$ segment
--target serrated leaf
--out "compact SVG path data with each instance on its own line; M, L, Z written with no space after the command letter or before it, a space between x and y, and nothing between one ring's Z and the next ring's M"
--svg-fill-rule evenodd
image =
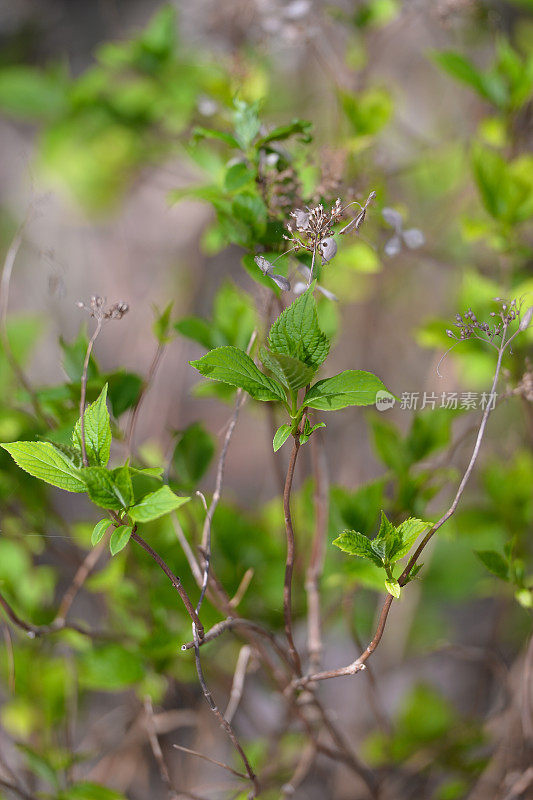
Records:
M276 452L279 450L286 441L290 435L291 431L291 426L288 424L282 424L277 430L273 438L273 451Z
M495 551L473 551L478 558L489 571L501 579L507 581L509 580L509 566L501 554Z
M103 519L96 524L93 530L91 538L91 543L94 547L100 542L108 528L112 524L111 520L107 519Z
M282 313L273 324L270 330L268 341L270 348L273 353L289 356L298 359L316 371L326 358L329 351L329 340L319 327L316 304L312 292L314 287L312 286L287 308Z
M396 529L400 539L399 545L390 556L391 560L398 560L404 557L409 551L418 537L432 524L416 518L409 518L400 524Z
M255 399L265 401L286 401L285 393L282 388L277 382L261 373L252 360L246 353L236 347L226 346L211 351L200 359L189 363L203 375L212 379L224 382L243 389Z
M132 526L122 525L116 528L115 528L110 538L109 544L111 555L115 555L123 549L129 541L133 530Z
M190 497L179 497L172 492L169 487L165 485L159 489L147 495L137 504L129 509L129 514L132 519L137 522L147 522L158 518L175 510L190 500Z
M377 535L371 543L374 550L377 554L382 556L387 562L391 560L397 547L401 546L401 539L394 525L388 519L382 510L381 515L380 527Z
M102 467L89 467L80 471L85 481L89 498L97 505L104 508L117 511L127 508L133 500L133 491L129 469L125 466L110 471Z
M278 380L287 388L293 391L296 391L310 383L313 378L316 370L298 359L284 354L274 353L270 353L264 346L260 350L260 358L266 368L271 371Z
M344 531L341 535L334 540L333 544L340 548L343 552L370 560L374 564L379 567L383 566L382 560L373 548L370 540L362 533L355 531Z
M381 380L371 373L359 370L346 370L338 375L318 381L315 385L310 388L303 401L303 405L320 410L330 411L342 409L349 406L360 405L373 405L376 401L376 395L378 391L388 391Z
M74 466L70 460L53 445L47 442L15 442L0 444L4 449L8 451L18 466L33 476L47 483L70 492L82 493L86 491L86 486L81 476L81 470Z
M89 405L84 411L84 434L85 444L89 465L105 467L109 460L111 443L112 439L109 414L106 403L108 385L106 383L96 401ZM81 451L81 425L79 419L75 426L72 438L73 444Z
M398 599L400 598L401 590L400 584L395 580L386 579L385 582L385 586L389 594Z

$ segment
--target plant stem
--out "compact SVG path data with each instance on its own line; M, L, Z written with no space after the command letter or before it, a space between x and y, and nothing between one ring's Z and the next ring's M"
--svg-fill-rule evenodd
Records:
M137 542L152 558L160 567L170 580L172 584L177 591L185 606L192 620L198 631L199 638L202 639L204 635L204 628L192 603L180 580L172 571L166 563L150 545L134 529L131 535L131 539Z
M102 328L103 320L98 318L94 333L89 341L84 361L81 379L80 406L80 431L82 458L83 466L86 467L89 465L86 448L85 435L85 422L84 417L86 401L86 395L89 363L94 344Z
M283 497L283 503L287 543L287 548L283 598L285 632L291 657L297 674L302 675L301 663L299 655L294 642L292 628L292 580L295 558L295 542L290 505L291 493L296 462L300 446L298 433L294 437L294 441L287 472Z

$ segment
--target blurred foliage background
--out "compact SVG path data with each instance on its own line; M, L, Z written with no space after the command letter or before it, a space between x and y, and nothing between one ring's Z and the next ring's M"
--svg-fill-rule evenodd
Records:
M341 301L319 300L320 323L335 340L331 368L375 371L396 395L419 393L419 410L345 411L329 418L322 434L330 482L328 543L346 526L374 535L381 507L397 521L408 515L437 520L467 464L479 411L439 409L441 393L489 391L495 353L476 342L461 343L437 369L456 315L471 307L482 320L494 309L493 298L533 297L533 6L529 0L408 0L298 0L154 1L13 0L0 6L0 243L4 256L25 217L22 245L13 271L0 351L0 438L4 441L42 437L51 418L54 442L64 442L75 421L89 324L75 304L95 294L130 304L128 316L104 330L89 369L89 400L107 383L121 459L133 409L157 351L160 361L134 431L133 448L145 467L164 464L171 487L182 492L212 492L217 454L234 395L228 388L202 382L186 362L223 343L243 347L271 310L272 284L258 273L253 253L281 253L290 210L309 202L364 201L371 189L378 193L359 237L348 238L320 279ZM479 466L458 512L429 547L420 577L394 605L385 637L372 663L373 672L326 683L320 692L354 747L384 781L383 797L445 800L532 797L533 776L525 780L533 751L531 612L533 486L533 380L530 330L509 359ZM71 629L32 639L0 617L0 796L89 800L164 798L168 793L148 741L144 697L151 697L157 731L172 781L184 797L245 797L238 779L171 747L174 742L235 763L200 693L191 653L179 652L191 629L166 577L133 546L113 559L103 554L75 600L70 616L104 632L95 640ZM285 543L279 485L288 453L271 454L277 412L247 403L230 446L223 497L213 522L215 573L232 596L249 568L253 574L239 611L280 632ZM23 619L48 624L89 547L96 514L82 498L46 489L17 469L5 453L0 456L0 590ZM323 582L326 669L350 662L371 636L383 585L373 569L345 556L328 545ZM252 657L235 723L259 772L271 768L263 796L275 798L292 773L303 743ZM294 591L297 639L305 642L305 559L315 521L310 453L306 451L297 471L294 518L300 553ZM196 501L171 518L150 525L147 536L194 596L195 586L176 536L177 525L197 543L205 512ZM346 768L319 756L294 795L298 797L366 798ZM229 633L205 648L205 670L223 709L241 644ZM436 409L421 409L423 394L437 396ZM205 625L221 618L206 604ZM394 230L384 207L400 213ZM34 389L20 384L21 367Z

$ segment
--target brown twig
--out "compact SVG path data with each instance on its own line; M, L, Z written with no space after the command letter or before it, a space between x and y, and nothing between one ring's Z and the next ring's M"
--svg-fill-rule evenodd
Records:
M159 768L161 779L167 790L170 800L176 800L177 796L177 792L172 783L163 755L159 742L155 725L153 708L151 698L147 695L144 699L144 707L147 733L154 758Z
M236 712L243 694L245 677L251 654L251 649L249 645L243 645L239 651L230 693L230 697L224 715L227 721L231 723Z
M0 594L0 605L13 625L25 632L31 638L39 638L43 636L61 631L66 629L75 631L85 636L92 638L110 638L108 633L88 629L81 625L73 623L67 623L63 620L56 619L47 625L37 626L27 622L20 618L2 594Z
M172 746L176 749L197 757L222 768L237 777L248 781L248 775L237 771L228 765L212 758L211 757L191 749L180 745L175 744Z
M147 394L153 383L154 378L161 362L165 347L165 343L159 343L149 368L146 380L144 381L136 403L129 419L127 431L125 437L127 452L130 453L135 430L140 410Z
M55 622L64 621L69 611L76 596L85 582L87 578L96 565L107 544L104 538L99 544L87 553L82 563L77 570L71 583L61 600L58 611L55 618Z
M329 514L329 480L324 450L319 430L311 439L311 451L314 479L315 527L305 585L307 596L308 611L307 616L309 671L313 672L319 670L322 653L321 614L319 584L323 570Z
M312 741L303 749L297 762L292 776L289 781L284 784L281 789L281 798L291 797L300 784L304 781L314 762L317 749Z
M292 580L295 558L295 543L290 504L292 486L296 462L300 446L298 433L293 439L293 446L287 472L283 497L283 504L287 543L287 548L283 597L283 601L285 632L291 656L297 676L302 674L301 663L299 655L294 642L292 628Z
M260 635L270 641L276 652L292 671L293 665L291 659L275 638L274 634L260 624L241 617L230 617L217 623L204 634L204 638L198 645L202 646L217 638L226 631L238 627L242 627ZM194 648L194 641L190 641L182 645L181 649L184 651L189 650Z
M15 693L15 680L16 676L14 655L13 648L13 643L9 626L5 622L2 626L6 650L8 669L8 686L11 693Z
M131 535L131 539L139 544L152 558L159 566L167 576L178 593L198 631L199 638L203 640L204 632L204 628L190 599L179 578L172 571L165 562L159 555L137 532L135 526Z
M477 460L488 420L492 409L491 402L488 402L484 410L471 457L451 505L442 517L433 525L415 550L398 580L401 587L408 583L411 572L424 548L435 534L450 517L454 514ZM387 594L381 612L377 628L373 638L363 653L351 664L340 669L321 672L306 676L296 681L296 685L302 686L308 683L338 677L353 675L365 668L365 663L375 650L382 638L391 606L394 598L391 594ZM494 395L498 382L501 369L503 354L514 338L521 331L517 330L507 341L506 336L508 324L504 323L502 330L502 335L490 396Z

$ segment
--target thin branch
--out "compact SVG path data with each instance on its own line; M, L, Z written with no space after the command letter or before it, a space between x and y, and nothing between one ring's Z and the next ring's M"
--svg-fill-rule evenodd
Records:
M291 454L287 472L283 497L283 503L287 543L287 548L283 597L285 631L290 653L297 675L302 675L301 663L299 655L294 642L292 628L292 580L295 558L295 543L290 504L292 486L296 462L300 446L298 433L294 438L293 448Z
M237 777L248 781L248 775L237 771L228 765L212 758L206 755L186 747L175 744L172 746L176 749L194 756L220 767Z
M430 529L412 555L398 580L401 587L408 583L411 572L423 550L434 535L455 512L473 470L479 454L488 419L492 410L492 405L489 401L484 410L471 457L452 503L447 511ZM382 609L376 631L373 638L363 653L351 664L340 669L321 672L306 676L295 682L297 686L303 686L308 683L338 677L353 675L365 668L365 663L375 650L381 641L392 602L394 598L391 594L387 594ZM503 324L502 339L495 370L490 396L494 396L500 374L503 354L515 337L520 331L516 331L506 342L507 324Z
M308 609L307 618L309 671L313 672L319 669L322 655L321 614L319 585L323 570L329 514L329 479L326 460L322 440L319 432L311 438L311 451L314 479L315 527L308 569L306 576L306 587Z
M8 669L8 685L9 689L12 694L15 692L15 679L16 677L13 644L10 628L8 624L4 623L2 626L6 650Z
M161 779L167 790L170 800L176 800L177 796L177 792L172 783L163 755L159 742L155 725L153 708L151 698L147 695L144 699L144 705L146 724L146 728L151 748L160 773Z
M248 568L245 572L234 595L231 599L230 604L232 608L237 608L244 596L253 578L254 574L254 568Z
M28 395L35 414L47 427L52 427L54 423L44 412L38 397L24 371L16 359L11 348L7 328L7 317L9 301L9 291L12 273L22 241L24 231L30 219L32 212L31 208L25 219L17 231L9 247L4 262L0 282L0 336L5 355L11 368L17 379Z
M170 580L183 602L192 620L198 631L199 638L203 639L204 633L204 628L190 599L179 578L172 571L165 562L137 532L135 527L131 535L131 539L137 542L152 558L160 567Z
M103 319L98 316L95 330L88 343L82 371L81 382L80 403L79 407L80 419L80 435L83 467L89 466L86 448L85 435L85 421L84 417L85 413L88 372L88 368L93 347L96 340L101 331L103 323Z
M273 633L258 623L246 619L241 617L230 617L216 624L205 633L203 640L199 642L199 646L202 646L217 638L226 631L238 627L246 628L256 633L269 640L276 652L292 672L293 664L289 656L279 644ZM194 641L190 641L182 645L182 651L190 650L194 648Z
M88 552L75 574L70 586L64 594L59 606L55 619L56 622L64 621L70 609L75 598L89 575L96 565L107 544L104 538L99 544Z
M298 787L305 779L310 770L313 765L316 755L317 747L311 742L303 749L298 760L292 776L289 781L284 784L281 789L281 797L283 798L292 796Z
M156 374L161 362L165 347L165 343L159 343L149 368L147 377L143 384L136 403L130 417L127 430L125 437L127 452L130 453L136 426L140 410L147 394L153 383Z
M99 631L88 629L79 624L71 623L67 623L63 620L56 619L47 625L37 626L27 622L20 618L2 594L0 592L0 605L13 625L23 631L32 639L37 638L64 630L72 630L91 638L109 638L109 634Z
M224 471L228 449L238 418L239 412L245 399L242 389L238 389L233 413L226 430L223 444L218 461L214 492L209 506L207 510L202 533L202 548L204 555L204 574L200 597L196 608L197 614L199 614L207 588L211 556L211 529L213 517L221 497ZM258 332L254 330L247 347L247 354L251 351Z
M243 645L238 656L231 689L229 701L224 714L227 721L231 723L239 705L243 692L246 673L251 654L251 649L249 645Z

